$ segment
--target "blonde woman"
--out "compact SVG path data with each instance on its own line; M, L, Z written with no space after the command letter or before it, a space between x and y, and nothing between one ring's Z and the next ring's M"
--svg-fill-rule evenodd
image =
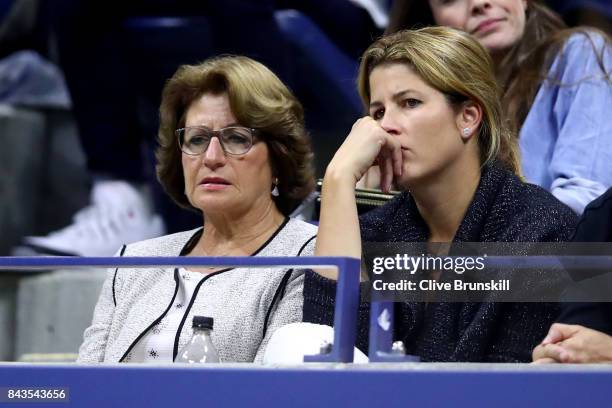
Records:
M359 90L369 115L358 120L328 166L323 183L321 216L315 254L361 257L363 242L518 242L561 241L569 238L576 220L574 213L541 187L524 183L518 175L518 158L515 138L503 125L499 95L491 60L486 50L468 34L449 28L426 28L415 31L405 31L376 40L363 55L359 73ZM558 312L555 305L519 303L396 303L396 337L405 342L408 353L418 355L426 361L530 361L532 347L539 342ZM307 272L304 293L304 317L306 321L331 324L335 285L333 273ZM372 165L380 167L383 187L387 189L393 183L404 191L389 203L358 218L353 190L357 182ZM358 346L365 350L367 339L367 304L361 304Z

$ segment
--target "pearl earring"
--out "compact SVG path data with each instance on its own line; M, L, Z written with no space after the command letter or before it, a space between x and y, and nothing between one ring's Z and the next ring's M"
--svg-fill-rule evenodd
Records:
M467 136L465 137L469 136L470 132L471 129L468 127L467 127L463 129L463 136Z
M278 183L278 178L275 178L273 185L274 186L271 192L272 196L277 197L279 196Z

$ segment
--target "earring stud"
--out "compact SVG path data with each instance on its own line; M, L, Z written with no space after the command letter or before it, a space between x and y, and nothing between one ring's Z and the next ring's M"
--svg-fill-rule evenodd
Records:
M472 130L468 127L467 127L463 129L463 136L468 136L470 134L470 130Z

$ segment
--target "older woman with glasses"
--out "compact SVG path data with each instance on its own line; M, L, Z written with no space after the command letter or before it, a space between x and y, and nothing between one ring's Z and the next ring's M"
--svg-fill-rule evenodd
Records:
M302 107L283 83L263 65L246 57L228 56L208 60L197 66L182 66L165 86L161 105L157 173L161 184L178 205L202 213L203 227L125 246L120 250L120 256L296 256L313 254L315 226L288 217L289 213L313 190L312 153L304 127ZM303 272L290 269L237 267L233 268L182 268L142 270L125 268L110 271L94 313L93 323L85 332L79 355L80 362L171 362L192 335L191 321L195 314L214 318L213 341L223 361L250 362L259 360L270 336L281 325L302 320L303 290Z

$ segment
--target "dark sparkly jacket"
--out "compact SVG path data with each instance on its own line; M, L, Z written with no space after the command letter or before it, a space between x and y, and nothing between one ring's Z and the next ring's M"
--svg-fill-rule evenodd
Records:
M417 355L424 361L517 362L531 361L531 351L543 338L559 313L558 304L542 303L431 303L426 307L424 303L396 303L395 337L404 341L407 353ZM479 186L454 239L455 242L544 242L567 241L571 236L578 218L571 210L542 188L521 182L515 175L499 167L489 166L483 169ZM415 202L408 193L403 193L387 204L360 217L360 227L363 242L422 242L427 240L428 228L418 211ZM332 325L336 283L308 270L305 278L304 293L304 321ZM357 347L367 352L369 303L360 303Z
M577 242L612 242L612 187L601 196L587 206L577 226L572 241ZM612 303L608 302L588 303L576 302L562 304L562 312L557 321L566 324L577 324L612 335ZM598 279L600 284L612 291L612 271L608 273ZM578 282L583 276L578 273L571 276Z

